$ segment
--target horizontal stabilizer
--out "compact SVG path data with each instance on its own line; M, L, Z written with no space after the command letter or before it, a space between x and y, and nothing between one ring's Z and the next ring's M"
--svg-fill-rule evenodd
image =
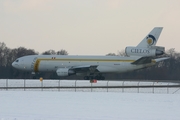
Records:
M164 60L170 59L170 57L164 57L162 58L153 59L157 62L160 62Z

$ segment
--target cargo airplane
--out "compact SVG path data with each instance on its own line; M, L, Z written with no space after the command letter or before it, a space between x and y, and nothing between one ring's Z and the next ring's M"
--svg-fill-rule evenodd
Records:
M65 55L30 55L21 57L15 60L12 64L13 67L24 71L30 71L34 73L43 72L56 72L58 76L83 75L85 80L92 79L98 79L103 80L106 78L101 74L106 73L119 73L124 72L131 71L148 67L155 65L158 62L168 59L168 57L163 57L159 58L159 56L164 54L165 48L159 46L155 46L157 42L161 32L163 28L161 27L156 27L135 47L126 47L125 50L127 56L87 56Z

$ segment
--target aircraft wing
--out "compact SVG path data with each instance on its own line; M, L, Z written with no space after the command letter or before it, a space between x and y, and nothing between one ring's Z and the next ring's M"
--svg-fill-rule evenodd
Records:
M130 64L138 65L143 64L147 64L152 62L152 57L142 57L140 58Z
M98 69L96 69L98 65L84 65L80 66L75 66L71 67L71 69L77 72L84 72L91 71L89 72L94 72Z
M159 62L170 58L171 57L166 57L154 59L151 57L142 57L140 58L130 64L138 65L143 64L147 64L153 62Z

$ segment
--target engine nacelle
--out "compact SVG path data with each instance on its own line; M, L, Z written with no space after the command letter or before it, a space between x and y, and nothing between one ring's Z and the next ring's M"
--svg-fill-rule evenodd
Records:
M156 47L150 48L145 48L141 47L143 48L137 47L126 47L125 51L128 56L156 56L163 55L164 54L163 47L158 47L160 48Z
M68 68L59 68L59 70L58 68L56 72L58 76L69 76L75 74L75 71L72 70Z

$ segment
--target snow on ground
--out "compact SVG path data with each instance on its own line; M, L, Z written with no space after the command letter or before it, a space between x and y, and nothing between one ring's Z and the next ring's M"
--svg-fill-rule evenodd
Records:
M69 92L47 91L0 91L0 120L180 120L180 98L179 94L169 94L131 93L107 92Z

